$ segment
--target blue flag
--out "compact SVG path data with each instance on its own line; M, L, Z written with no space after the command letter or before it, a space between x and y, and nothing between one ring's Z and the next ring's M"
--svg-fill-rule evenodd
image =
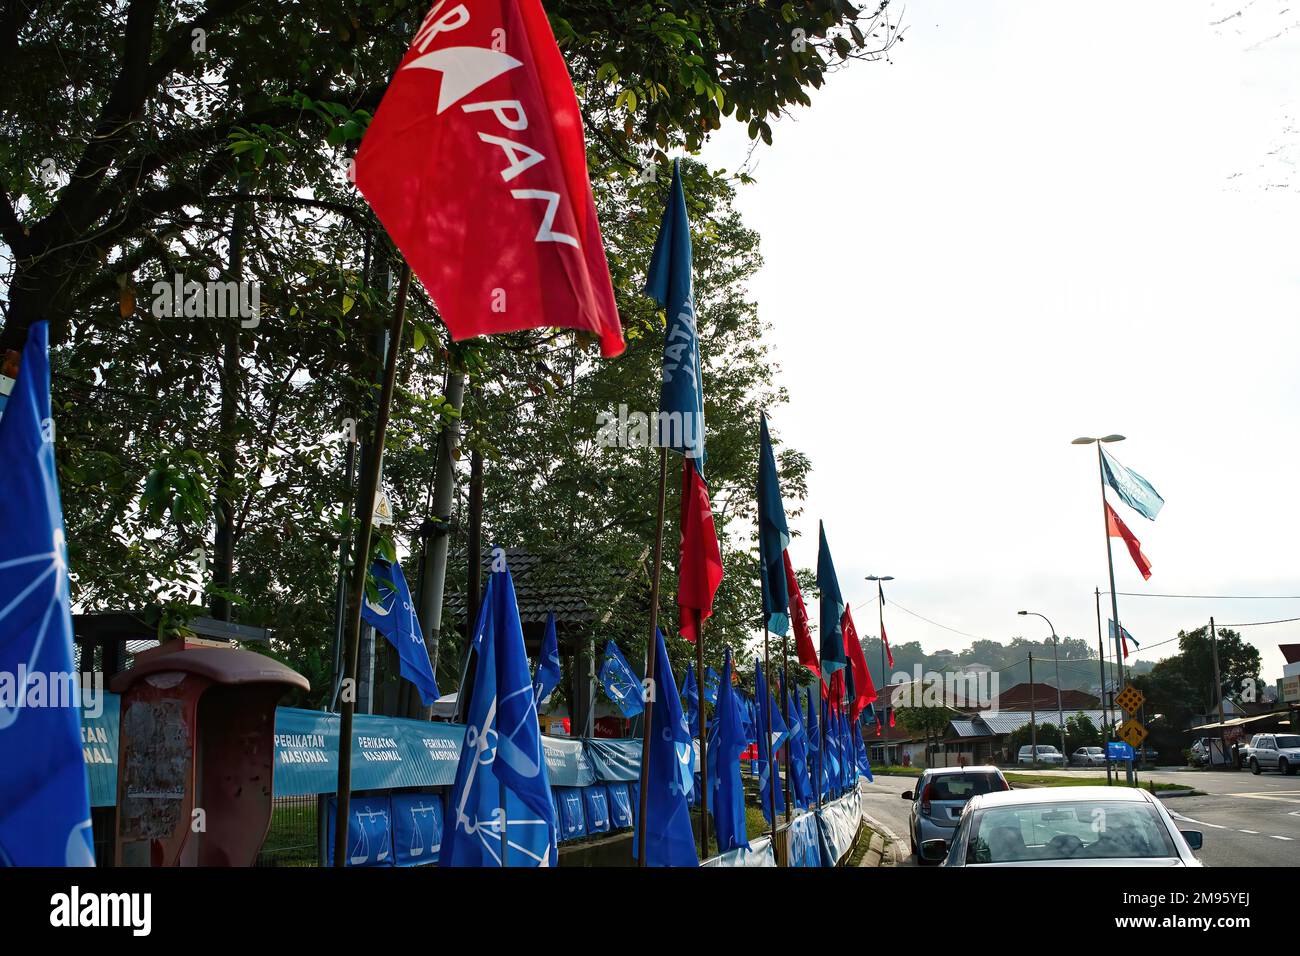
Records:
M868 781L874 782L874 778L863 738L861 725L860 721L854 721L855 750L858 770L861 775L866 777Z
M724 650L723 680L719 684L715 718L710 727L708 753L709 777L713 792L710 802L720 852L749 847L744 806L744 792L739 762L741 755L748 747L741 702L732 685L732 661L730 647Z
M473 867L521 866L526 868L557 865L557 822L541 741L538 717L512 578L508 569L490 573L472 642L477 655L475 683L467 714L467 724L446 820L448 825L439 859L442 865Z
M840 747L836 724L828 705L823 703L822 716L826 727L825 738L826 747L823 756L827 790L832 793L836 792L841 778L840 759Z
M603 689L619 708L625 718L629 718L643 712L644 708L641 685L617 644L611 639L605 647L604 661L600 674Z
M687 797L694 788L694 748L672 673L662 633L656 629L655 694L651 717L651 727L646 784L648 793L645 821L637 820L637 828L646 824L646 864L650 866L699 866Z
M819 547L817 569L817 583L820 593L820 639L821 673L822 680L829 686L834 671L846 666L847 660L843 638L842 621L846 605L841 593L836 572L828 545L823 524L819 521Z
M720 679L718 674L711 666L706 669L706 677L704 689L704 700L711 705L716 705L719 694Z
M560 682L561 678L560 661L557 638L555 613L551 612L548 616L546 629L537 667L534 678L534 702L539 706L546 702Z
M667 320L662 371L660 413L656 427L656 446L677 451L694 460L701 474L705 458L704 439L704 415L701 367L693 292L691 239L679 162L675 161L671 187L648 273L645 291L665 309Z
M757 494L759 527L760 579L763 614L768 632L783 635L789 630L789 598L783 554L791 539L782 502L778 475L765 415L760 414L760 453Z
M379 601L375 603L366 596L362 606L362 618L384 637L398 651L400 675L416 687L425 706L431 706L441 696L438 688L428 652L400 564L377 561L372 564L371 575L376 581Z
M821 734L818 717L818 709L815 705L816 695L811 688L808 693L805 724L808 744L808 773L810 785L816 800L818 793L824 793L824 784L825 776L823 762L821 758Z
M807 758L808 746L807 733L800 712L800 691L795 687L792 697L788 692L786 696L790 735L789 743L790 751L790 765L792 797L797 808L806 810L813 801Z
M683 686L683 695L686 702L688 727L692 738L698 738L700 734L700 705L699 692L692 664L688 664Z
M18 375L0 423L0 673L11 675L9 690L0 692L0 865L35 866L94 866L88 784L80 727L80 695L76 693L67 551L54 453L54 429L51 409L47 322L39 322L30 327ZM42 678L49 689L43 692L30 678Z
M1154 520L1164 504L1164 500L1145 478L1120 463L1103 448L1101 452L1103 474L1106 481L1125 503L1148 519Z
M756 657L756 732L758 740L758 766L759 786L764 815L769 822L773 821L773 803L775 799L775 813L784 813L785 807L782 781L775 762L775 755L785 743L788 732L769 690L760 662Z

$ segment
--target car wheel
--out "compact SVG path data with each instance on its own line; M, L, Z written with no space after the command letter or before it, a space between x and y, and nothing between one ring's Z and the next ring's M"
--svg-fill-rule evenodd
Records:
M1295 772L1295 768L1290 765L1289 761L1284 758L1279 761L1279 773L1287 775L1293 775Z
M1251 773L1258 776L1261 772L1260 766L1256 758L1252 757L1249 762Z

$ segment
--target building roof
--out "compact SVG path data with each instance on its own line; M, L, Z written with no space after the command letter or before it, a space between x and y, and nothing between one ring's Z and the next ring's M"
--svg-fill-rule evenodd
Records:
M995 713L989 712L955 718L949 722L948 738L973 738L999 736L1011 733L1030 723L1030 711L1000 711ZM1084 714L1098 728L1105 726L1105 712L1100 710L1066 710L1062 715L1067 723L1075 715ZM1038 724L1057 726L1057 712L1053 710L1049 712L1039 711L1033 715Z
M567 553L542 554L518 548L505 548L506 561L514 584L521 621L525 625L544 624L549 613L555 613L558 626L596 623L622 588L627 574L605 569L592 569L590 565L576 561ZM466 613L466 594L464 583L467 571L466 555L463 551L449 562L449 584L455 581L455 590L449 587L445 599L445 614L456 620L463 620ZM482 558L484 586L491 570L492 552L486 549Z
M1032 704L1038 709L1056 708L1058 701L1057 686L1043 682L1023 682L1013 686L1002 693L998 699L997 710L1028 710ZM1064 687L1060 692L1060 704L1067 709L1097 708L1101 702L1096 696L1087 692Z

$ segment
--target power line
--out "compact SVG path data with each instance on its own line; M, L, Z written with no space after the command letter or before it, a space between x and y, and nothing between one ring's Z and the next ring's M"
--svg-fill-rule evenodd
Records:
M1262 600L1300 600L1300 595L1218 595L1196 594L1174 594L1139 592L1113 592L1118 596L1135 597L1183 599L1245 600L1257 599ZM1104 595L1108 595L1112 592L1099 592Z
M1290 619L1283 619L1271 621L1267 621L1249 622L1233 624L1216 624L1216 628L1232 628L1250 626L1256 626L1277 624L1290 623L1300 621L1300 618L1292 618Z
M990 640L980 635L976 635L939 623L910 610L896 601L891 599L892 606L896 607L912 616L932 625L959 635L976 640Z

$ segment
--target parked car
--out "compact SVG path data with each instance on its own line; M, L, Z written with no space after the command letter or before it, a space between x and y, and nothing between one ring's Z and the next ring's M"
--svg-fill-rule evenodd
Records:
M1144 763L1155 763L1158 759L1158 752L1152 748L1143 746L1135 749L1134 757L1136 761Z
M1288 775L1293 775L1300 766L1300 735L1267 733L1257 735L1251 739L1246 759L1252 774L1258 774L1267 769L1273 769Z
M967 802L946 853L939 839L921 844L921 856L932 863L942 859L946 867L989 866L1124 866L1201 867L1193 852L1204 842L1200 830L1179 830L1166 808L1147 790L1092 786L1009 791L976 796Z
M909 831L912 853L918 855L918 847L929 840L947 842L951 838L966 802L973 797L982 794L1010 790L1009 785L1001 771L992 765L962 768L941 768L927 769L918 779L916 789L905 791L901 797L912 802L909 820Z
M1218 738L1202 737L1194 741L1189 751L1189 760L1192 766L1196 767L1226 763L1231 757L1224 753L1222 742Z
M1065 762L1064 756L1054 745L1037 745L1036 754L1032 746L1026 745L1021 747L1018 753L1017 764L1022 765L1030 765L1034 763L1063 766Z
M1102 747L1079 747L1071 756L1071 763L1076 766L1104 766L1106 762L1106 751Z

